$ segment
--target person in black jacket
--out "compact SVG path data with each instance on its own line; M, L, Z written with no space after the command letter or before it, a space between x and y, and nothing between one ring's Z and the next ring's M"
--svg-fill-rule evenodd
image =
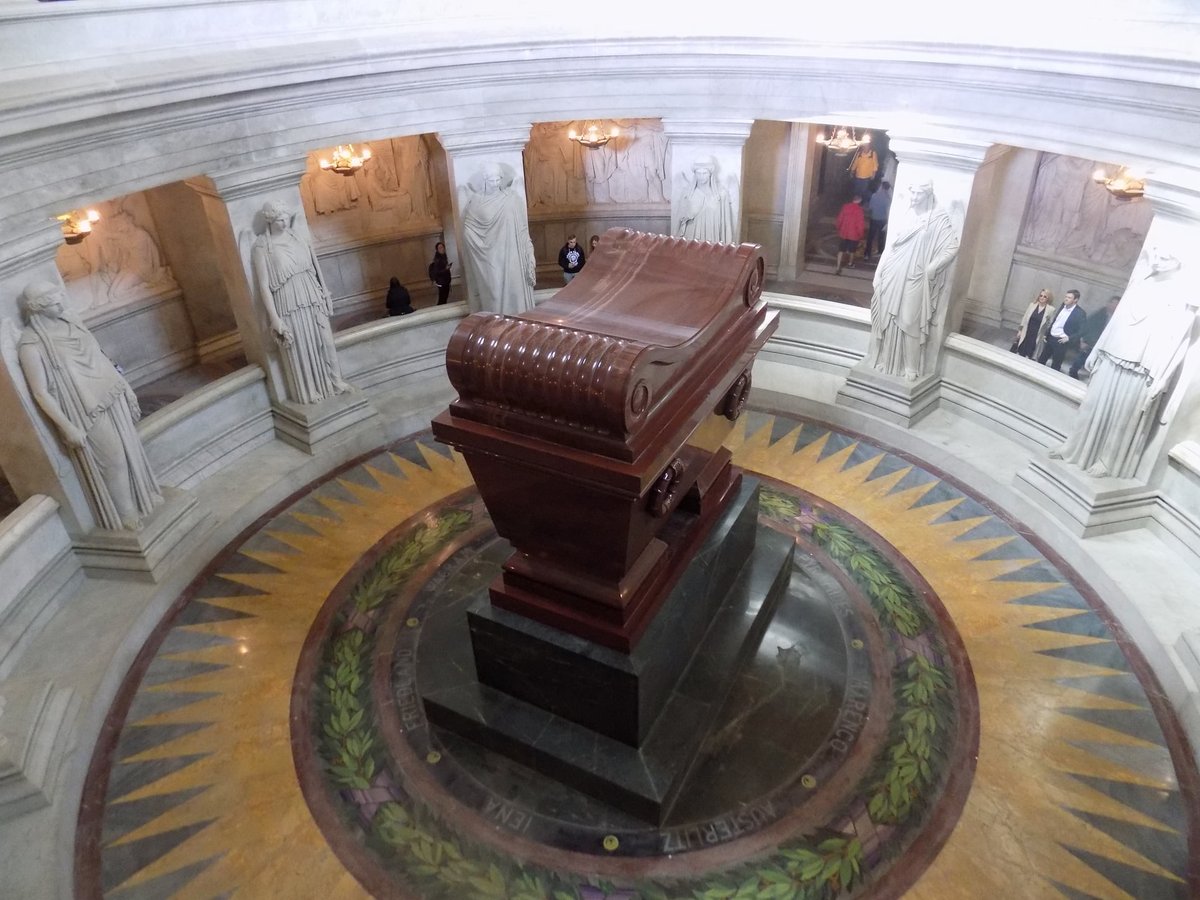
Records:
M430 279L438 288L438 305L443 305L447 303L451 284L451 268L453 264L448 259L444 242L438 242L435 247L435 253L429 267L428 272Z
M1077 305L1081 292L1075 288L1066 292L1063 304L1054 319L1045 340L1045 345L1038 359L1039 364L1047 364L1056 371L1061 371L1061 365L1068 350L1077 350L1087 317L1085 311Z
M558 258L558 263L562 269L565 283L569 283L583 267L585 263L585 255L582 247L578 246L576 236L573 234L568 237L567 243L561 248Z
M415 311L411 303L411 298L409 292L399 281L397 277L391 277L385 303L389 316L397 316L411 313Z

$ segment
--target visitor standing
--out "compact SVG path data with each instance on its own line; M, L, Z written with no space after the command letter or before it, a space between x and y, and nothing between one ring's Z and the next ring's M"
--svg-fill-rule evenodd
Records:
M849 168L853 181L853 189L856 195L863 199L867 197L870 185L879 169L878 157L874 149L867 145L857 148L851 162Z
M844 264L852 267L854 258L858 245L866 232L866 225L861 196L856 194L842 206L836 220L836 228L840 241L835 274L840 274ZM846 262L842 262L845 256Z
M446 305L449 296L451 281L451 268L453 263L449 261L444 242L438 242L435 247L435 252L428 269L429 278L436 286L438 290L438 296L437 305Z
M564 283L569 283L582 269L586 261L585 255L582 248L578 246L576 235L572 234L568 238L566 243L560 250L558 257L558 263L563 271Z
M1020 356L1031 360L1044 345L1045 339L1054 318L1055 308L1052 304L1054 294L1048 289L1042 289L1025 311L1018 329L1013 348Z
M865 252L865 258L868 262L873 256L877 256L882 253L885 245L888 219L892 200L891 185L888 181L883 181L879 189L871 195L868 205L868 215L869 221Z
M1048 365L1056 371L1060 371L1067 351L1073 349L1077 349L1087 316L1083 309L1078 306L1080 291L1072 289L1066 293L1063 306L1054 317L1044 348L1038 358L1039 363Z

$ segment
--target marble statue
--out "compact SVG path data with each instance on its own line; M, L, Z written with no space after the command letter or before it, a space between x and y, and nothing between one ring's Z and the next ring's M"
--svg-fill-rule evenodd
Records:
M519 190L513 187L514 176L508 167L498 163L491 163L484 166L469 186L470 196L462 214L463 254L470 283L477 292L483 310L513 315L533 308L533 288L536 278L536 263L529 233L525 202Z
M152 235L137 223L127 211L121 210L101 222L97 229L101 236L99 252L99 272L106 286L108 303L119 303L138 298L156 290L175 286L173 275L164 263L159 248Z
M909 186L910 215L901 222L893 220L894 236L890 235L875 273L871 306L871 335L870 364L883 374L915 380L923 374L924 348L938 308L947 289L947 270L959 248L958 234L950 215L937 205L932 182Z
M1186 289L1179 275L1183 265L1177 258L1155 246L1145 252L1115 313L1089 355L1087 364L1092 374L1074 429L1067 441L1049 454L1081 468L1094 477L1130 478L1134 475L1153 428L1159 418L1159 408L1192 341L1200 298Z
M163 500L135 425L141 411L133 390L102 351L96 339L85 326L66 311L66 293L58 285L38 281L26 286L20 299L28 325L18 341L18 359L33 398L60 435L75 466L99 527L112 530L136 530Z
M330 322L332 298L325 285L311 243L293 229L294 217L287 209L269 201L261 208L266 230L255 240L251 254L251 262L256 286L279 350L286 381L287 398L295 403L310 404L350 390L350 386L342 379L335 351Z
M695 161L692 168L692 177L681 198L677 234L685 238L720 243L737 243L738 237L731 199L728 191L720 185L717 176L717 166L715 160L709 158Z

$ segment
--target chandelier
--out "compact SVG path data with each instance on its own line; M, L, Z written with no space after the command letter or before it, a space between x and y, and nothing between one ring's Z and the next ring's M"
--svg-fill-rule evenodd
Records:
M1137 199L1143 197L1145 192L1145 183L1144 179L1134 174L1126 166L1121 166L1115 176L1109 176L1107 170L1099 167L1093 174L1093 180L1104 187L1117 199L1124 200Z
M369 147L364 144L358 152L351 143L344 146L340 145L331 153L332 161L325 158L319 159L319 167L323 170L328 170L344 176L352 176L363 167L372 155Z
M828 150L836 155L846 155L870 143L870 133L864 130L861 137L857 137L854 127L838 126L834 130L834 134L831 139L823 130L816 139L817 143L822 144Z
M590 149L596 149L604 146L611 140L619 136L619 128L614 126L609 130L605 131L599 122L586 122L581 133L571 128L568 133L568 138Z
M92 231L92 223L100 221L100 214L94 209L77 210L55 217L60 223L65 242L70 245L78 244L86 238Z

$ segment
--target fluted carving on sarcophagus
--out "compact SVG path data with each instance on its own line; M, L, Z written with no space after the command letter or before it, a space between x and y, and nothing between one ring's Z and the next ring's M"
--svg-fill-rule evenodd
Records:
M448 377L459 394L459 406L473 405L520 414L609 436L623 437L645 416L651 395L645 379L639 378L635 368L637 358L648 350L647 345L567 328L492 314L481 314L468 320L471 327L458 330L447 349Z

